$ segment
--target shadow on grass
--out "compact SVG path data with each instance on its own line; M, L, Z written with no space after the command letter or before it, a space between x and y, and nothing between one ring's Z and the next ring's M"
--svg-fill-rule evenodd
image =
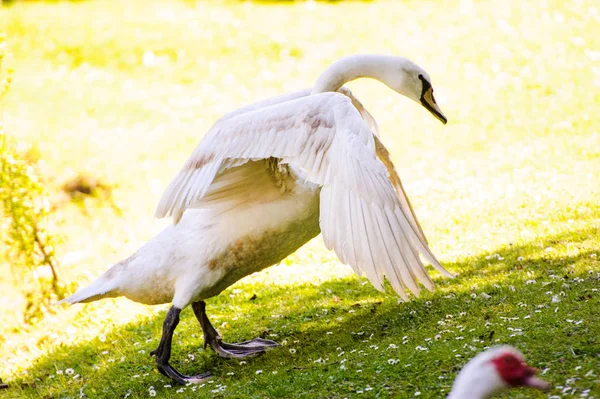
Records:
M448 391L455 374L469 357L486 346L501 342L518 346L538 367L551 369L549 375L557 381L566 379L572 364L598 366L599 294L593 287L599 287L596 253L586 243L590 237L599 236L596 228L545 238L529 244L501 248L493 254L485 254L445 266L458 274L454 280L438 279L436 292L426 293L408 303L398 303L396 295L378 293L363 279L353 277L329 281L319 285L267 286L240 284L209 301L207 309L212 320L227 341L241 341L260 335L286 344L262 356L246 360L246 364L231 360L222 360L212 352L202 350L201 331L191 311L184 311L174 339L172 364L186 374L210 370L215 376L213 381L195 392L189 387L177 397L228 397L232 390L239 397L338 397L358 392L360 386L377 386L377 390L367 390L361 397L408 397L425 383L429 392L421 397L438 397ZM40 358L29 371L28 378L12 380L10 390L16 396L55 397L78 396L83 391L87 397L147 397L151 385L160 397L177 389L162 386L172 383L156 372L148 353L157 345L165 312L161 311L152 318L114 329L102 343L97 339L67 347L58 347L52 354ZM75 368L80 377L56 373L67 368ZM525 397L537 397L529 391Z

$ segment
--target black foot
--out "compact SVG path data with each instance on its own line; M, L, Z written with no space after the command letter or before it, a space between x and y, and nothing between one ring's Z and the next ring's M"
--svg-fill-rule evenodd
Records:
M267 350L279 346L276 342L269 340L258 338L248 341L233 344L222 342L221 338L216 330L210 322L206 314L204 301L200 301L192 304L193 310L197 318L200 323L204 333L204 349L209 345L218 354L224 358L241 358L262 353Z
M193 376L189 376L182 374L175 369L168 363L159 364L159 362L157 359L157 368L159 372L165 376L170 378L181 385L194 384L200 383L209 379L212 378L212 374L209 372L204 373Z
M150 356L156 356L156 363L158 371L162 374L170 378L176 382L183 385L190 383L199 383L212 377L210 373L204 373L193 376L187 376L180 373L169 364L169 361L171 353L171 345L173 333L179 321L179 317L180 309L172 307L167 314L163 326L163 333L158 348L150 352Z
M269 349L279 346L276 342L269 340L258 338L248 341L230 344L230 343L223 342L219 336L215 337L208 336L205 333L205 346L208 344L219 355L224 358L241 358L266 352Z

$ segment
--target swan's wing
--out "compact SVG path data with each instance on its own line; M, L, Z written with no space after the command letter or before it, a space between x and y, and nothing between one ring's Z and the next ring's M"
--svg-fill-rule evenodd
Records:
M421 227L408 197L406 194L399 176L395 168L388 151L379 138L379 128L375 119L370 113L348 88L342 87L338 91L350 98L352 103L376 137L374 138L377 157L382 161L388 171L390 179L398 195L400 201L404 210L409 210L406 215L413 228L422 242L427 245L427 240Z
M402 183L391 159L389 152L378 137L374 137L377 157L382 161L388 171L390 180L394 187L402 204L402 209L406 212L406 217L412 225L413 229L417 234L420 240L426 245L428 244L427 240L408 197L403 187Z
M419 295L419 281L429 290L433 290L433 284L420 260L419 253L439 271L449 277L453 276L441 266L425 241L420 238L420 230L411 221L412 212L406 198L395 191L385 167L377 157L373 148L346 134L355 130L366 130L366 125L364 121L355 117L354 126L347 131L336 132L336 137L329 150L331 163L336 165L331 179L326 179L321 190L320 205L320 225L324 241L327 247L334 250L341 261L352 266L358 275L364 272L375 287L381 290L384 275L402 299L407 300L405 289L410 289L415 295ZM342 137L340 143L336 143L338 137ZM370 137L376 138L370 133Z
M367 109L363 105L353 94L350 89L343 86L338 91L343 94L350 98L353 105L359 112L361 116L366 123L370 130L377 136L379 136L379 128L377 123L375 119Z
M326 153L327 141L332 139L333 115L330 111L335 104L349 105L348 99L340 94L326 93L317 96L305 97L244 112L219 121L212 127L194 151L180 172L171 183L163 195L156 210L156 217L173 216L176 223L187 207L203 198L215 178L229 169L242 165L251 160L258 160L272 157L281 159L288 163L298 158L305 158L312 152L312 162L319 155L321 160Z
M173 214L176 220L189 205L204 198L214 181L231 169L252 161L274 157L300 168L305 172L307 180L322 186L320 200L320 224L326 246L334 250L342 262L349 264L359 273L364 272L375 287L381 289L384 276L388 278L393 288L403 299L407 299L405 288L419 294L418 280L431 290L433 285L419 257L419 252L440 272L450 275L439 263L427 245L419 238L419 234L406 216L411 211L399 200L384 164L376 157L374 136L348 98L338 93L324 93L246 112L216 124L198 146L180 173L169 186L157 209L157 217Z
M311 95L311 89L305 89L261 100L237 109L221 117L216 123L222 122L235 116L243 113L293 100ZM377 136L379 135L379 128L375 119L371 114L347 87L343 86L337 91L350 98L353 105L357 109L371 131Z
M240 114L258 109L308 96L311 94L311 89L305 89L261 100L237 109L221 117L218 122L220 122ZM375 135L379 136L379 128L375 119L352 92L349 88L343 86L337 91L350 98L352 103L358 111L367 124L369 128Z
M274 202L287 195L295 183L295 178L290 172L288 166L280 163L277 158L267 158L269 159L250 160L242 164L230 167L217 175L202 198L191 203L188 208L211 210L216 214L221 214L241 207Z
M301 90L261 100L237 109L225 115L218 120L217 123L222 122L235 116L244 113L258 109L266 107L293 100L310 95L312 89L305 89Z

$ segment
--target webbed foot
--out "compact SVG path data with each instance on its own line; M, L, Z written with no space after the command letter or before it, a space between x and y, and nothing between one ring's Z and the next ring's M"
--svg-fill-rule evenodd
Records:
M227 343L222 341L220 337L208 336L205 333L205 348L208 344L219 355L224 358L241 358L266 352L269 349L279 346L276 342L269 340L258 338L251 340L238 343Z
M212 377L211 373L203 373L193 376L189 376L182 374L172 367L169 363L171 352L172 337L175 329L179 322L179 315L182 310L175 307L171 307L168 312L163 325L163 333L158 348L150 352L150 355L156 357L156 363L158 371L162 374L170 378L176 382L183 385L190 383L199 383Z
M204 333L204 348L209 346L218 354L224 358L242 358L248 356L264 353L267 350L279 346L276 342L260 338L255 339L238 343L229 343L223 342L220 336L209 320L206 314L204 301L192 303L193 310L197 318L200 323Z

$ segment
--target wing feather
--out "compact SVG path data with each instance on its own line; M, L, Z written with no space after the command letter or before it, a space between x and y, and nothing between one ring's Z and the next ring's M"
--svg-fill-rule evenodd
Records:
M185 166L166 191L157 210L157 216L174 215L175 222L188 207L209 206L223 202L235 204L249 194L258 196L265 195L249 186L265 177L265 167L261 160L275 158L300 170L305 180L321 186L320 199L320 224L325 245L334 250L341 261L351 265L355 272L364 273L377 289L382 290L385 277L404 301L408 299L406 288L416 295L420 294L419 281L429 290L433 285L420 258L419 253L439 271L448 275L431 251L386 150L346 96L336 93L324 93L251 109L223 118L215 124L195 150Z

